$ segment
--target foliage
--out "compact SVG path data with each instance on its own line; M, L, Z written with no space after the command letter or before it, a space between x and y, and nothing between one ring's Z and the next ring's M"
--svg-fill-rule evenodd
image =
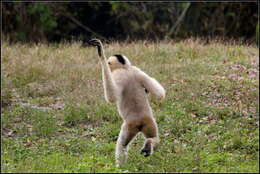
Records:
M211 3L207 2L191 3L182 20L180 17L182 13L187 6L187 2L111 2L15 2L6 2L2 3L3 19L3 33L12 41L48 41L75 40L85 38L98 37L104 39L139 39L158 40L167 38L169 34L171 39L184 39L191 36L239 38L251 43L256 40L255 35L255 31L258 19L258 11L257 2L216 2ZM178 20L180 23L174 28L173 28Z
M38 3L34 3L28 10L29 15L36 15L40 17L39 19L40 24L40 28L43 28L47 30L47 31L51 31L55 29L57 26L57 24L55 16L52 16L52 11L50 7L43 3L44 4Z

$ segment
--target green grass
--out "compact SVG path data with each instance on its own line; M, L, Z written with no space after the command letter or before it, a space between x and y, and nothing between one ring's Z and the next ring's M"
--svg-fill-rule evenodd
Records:
M117 53L123 53L137 66L156 79L164 86L168 94L164 101L157 101L154 97L149 96L155 117L158 123L161 142L156 152L151 156L146 158L139 154L145 138L140 133L130 145L128 163L120 168L116 168L114 156L116 143L122 121L117 112L115 105L105 103L101 78L101 69L95 48L81 48L80 43L42 44L13 44L3 41L2 50L2 89L1 93L2 103L2 111L1 115L2 133L1 168L2 172L259 172L259 119L258 90L259 66L258 59L259 55L258 48L251 46L213 41L205 45L201 39L176 42L163 41L159 43L140 42L134 43L113 43L105 46L107 56Z

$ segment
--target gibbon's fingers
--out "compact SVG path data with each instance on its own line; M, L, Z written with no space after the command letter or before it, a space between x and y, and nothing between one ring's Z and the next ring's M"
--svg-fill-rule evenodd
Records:
M98 39L91 39L90 41L89 39L89 44L93 45L94 46L102 46L102 42Z
M102 42L98 39L92 39L88 41L90 42L89 43L94 46L97 46L98 50L99 57L102 58L103 61L105 58L103 49Z

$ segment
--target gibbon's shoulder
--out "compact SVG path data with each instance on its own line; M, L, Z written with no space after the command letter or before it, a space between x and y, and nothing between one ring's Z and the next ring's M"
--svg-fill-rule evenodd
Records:
M132 65L131 68L133 71L141 71L141 69L137 67Z
M135 66L131 66L131 68L134 73L140 74L144 74L146 73L139 68Z

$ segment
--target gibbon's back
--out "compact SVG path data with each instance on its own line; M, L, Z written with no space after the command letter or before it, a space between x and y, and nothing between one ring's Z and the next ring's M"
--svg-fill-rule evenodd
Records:
M138 82L135 76L134 71L132 67L130 67L126 69L118 69L112 72L112 74L116 84L118 85L120 93L119 95L118 108L122 113L119 114L126 116L130 114L127 113L131 113L131 115L136 114L140 115L140 113L143 113L144 115L151 114L150 106L146 94L144 87L141 86L140 82Z

